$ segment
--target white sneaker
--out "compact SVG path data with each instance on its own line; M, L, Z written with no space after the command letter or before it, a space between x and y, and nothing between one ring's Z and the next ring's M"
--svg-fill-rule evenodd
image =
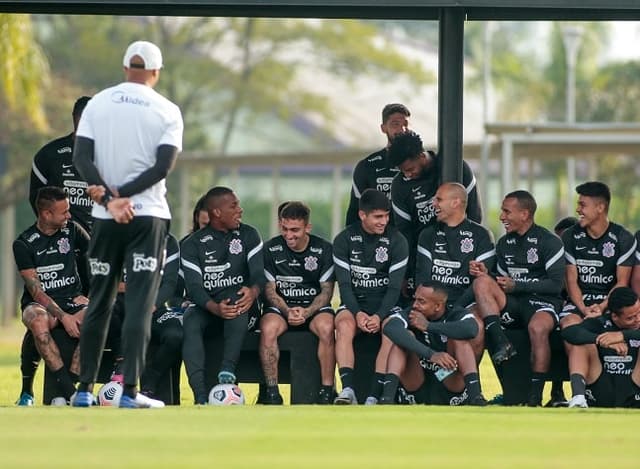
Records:
M588 408L588 405L586 399L584 395L574 395L569 402L568 407L571 408Z
M139 392L138 392L136 396L135 401L139 408L161 408L165 407L165 403L160 400L150 398Z
M353 389L348 387L342 390L338 396L334 399L334 404L339 405L358 405L357 398Z
M378 400L376 397L372 396L368 396L365 401L364 405L376 405L378 404Z
M66 398L62 397L54 397L51 401L50 405L53 406L67 406L68 404Z

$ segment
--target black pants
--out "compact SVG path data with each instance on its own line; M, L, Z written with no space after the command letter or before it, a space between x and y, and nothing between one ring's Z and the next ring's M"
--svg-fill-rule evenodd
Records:
M127 224L119 224L112 220L95 219L94 227L89 249L89 259L91 272L90 303L82 325L80 341L81 370L79 382L91 384L96 381L102 352L106 340L111 313L123 267L127 269L127 291L125 295L125 313L122 329L121 343L124 360L122 366L125 385L135 386L144 367L144 361L151 328L151 314L160 282L168 221L154 217L138 216Z
M183 329L182 325L183 313L164 308L153 313L153 317L151 329L151 337L150 341L153 345L153 352L148 358L147 364L143 373L141 379L143 389L157 394L157 387L159 379L181 359L182 346L183 342Z
M230 320L225 320L206 311L197 306L192 306L187 309L184 315L183 328L184 339L183 344L183 358L187 374L196 402L206 398L209 392L206 388L205 369L205 347L204 342L205 336L217 341L222 335L223 345L223 358L221 370L235 372L235 366L238 361L245 336L248 329L255 325L258 312L257 304L254 304L248 312Z

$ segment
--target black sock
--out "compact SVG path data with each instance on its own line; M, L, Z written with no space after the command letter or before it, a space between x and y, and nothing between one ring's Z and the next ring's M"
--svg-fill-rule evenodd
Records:
M554 380L553 382L552 380L551 397L554 398L564 398L563 381L558 380Z
M399 377L392 373L387 373L384 378L382 394L382 400L388 403L394 403L399 384Z
M546 373L537 372L533 372L532 374L530 386L530 394L535 396L541 401L543 391L545 383Z
M72 395L76 390L67 370L64 366L59 369L55 371L53 371L53 375L57 384L62 392L64 397L69 400Z
M577 373L570 374L570 379L572 394L572 396L580 395L584 395L586 390L586 383L585 379L582 375Z
M493 349L495 349L504 344L509 342L500 324L499 315L491 315L484 318L484 321L487 340Z
M371 388L369 395L377 399L379 399L382 394L383 388L383 384L385 380L385 374L377 372L375 372L373 378Z
M279 388L277 384L275 385L267 385L266 388L267 393L274 394L279 394Z
M348 387L353 389L353 368L343 367L339 369L339 373L343 389Z
M123 395L125 395L132 398L135 398L137 394L137 389L136 385L131 385L125 384L123 390Z
M321 385L321 389L330 395L334 392L334 385Z
M471 373L464 375L464 380L468 395L469 400L473 399L482 394L482 392L479 374L474 372L475 373Z
M33 387L33 382L40 360L40 355L35 345L35 341L33 335L29 330L24 335L21 347L21 363L22 385L21 394L24 393L34 396Z

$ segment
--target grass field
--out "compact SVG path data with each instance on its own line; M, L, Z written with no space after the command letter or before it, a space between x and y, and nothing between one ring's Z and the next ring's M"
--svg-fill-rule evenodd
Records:
M157 410L124 410L105 408L79 409L46 407L18 408L13 405L20 387L18 364L20 328L0 329L0 467L210 467L316 467L333 468L352 467L397 468L431 464L443 467L639 467L638 438L633 429L640 423L640 413L621 410L532 409L507 407L461 408L415 406L389 407L286 406L277 408L251 405L231 408L190 406L190 395L183 385L183 406ZM492 396L497 385L487 369L482 368L486 396ZM251 401L254 389L242 386ZM40 377L35 387L37 394L41 389Z

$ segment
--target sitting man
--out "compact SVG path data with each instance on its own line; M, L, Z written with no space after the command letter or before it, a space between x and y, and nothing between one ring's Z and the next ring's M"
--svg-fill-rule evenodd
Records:
M476 340L479 330L475 316L468 310L461 308L447 309L447 292L440 287L432 284L421 284L417 288L413 305L404 309L395 308L382 332L394 343L389 356L381 404L394 404L399 382L406 389L416 403L422 403L442 405L458 405L463 404L483 406L488 404L482 393L477 364L483 353L483 342ZM438 380L443 386L439 393L429 392L428 387L434 385ZM429 379L434 375L436 380Z
M24 290L21 302L23 323L32 332L38 352L48 368L52 371L64 401L68 402L75 391L74 382L79 371L79 356L77 347L68 371L65 367L58 348L51 336L50 329L62 326L70 337L77 339L80 334L80 329L89 300L82 294L82 284L78 269L78 263L87 263L88 236L85 231L73 222L69 223L71 217L68 195L60 187L46 186L38 190L36 201L38 215L36 223L20 234L13 244L13 250L17 268L24 281Z
M357 398L354 390L353 375L355 360L353 345L353 339L357 333L378 334L381 330L382 323L399 300L401 287L408 260L408 249L406 240L395 228L388 226L390 203L385 193L372 189L367 189L362 194L359 204L359 221L349 226L335 237L334 244L334 261L342 302L335 319L336 335L336 358L343 389L334 402L338 404L357 404ZM385 373L388 353L393 344L384 336L376 359L374 381L366 403L375 404L380 396Z
M480 262L477 266L479 270L473 284L474 295L478 306L477 312L484 321L486 342L492 352L493 365L498 365L515 354L515 349L502 330L501 323L507 328L527 329L531 344L532 376L526 405L541 406L542 394L551 359L549 335L558 323L558 316L562 303L561 294L565 267L563 246L561 240L545 228L535 224L534 217L537 206L534 197L526 191L520 190L507 194L502 203L500 219L507 233L497 242L496 251L498 276L494 279Z
M264 264L262 251L263 243L256 229L241 222L242 210L239 200L231 189L217 186L209 190L205 197L210 225L198 231L185 240L182 245L181 261L188 296L193 303L184 314L183 327L183 359L196 404L206 404L208 400L205 375L205 352L204 341L205 329L211 327L216 335L221 336L223 341L223 360L217 377L219 383L236 383L235 370L247 330L255 326L259 313L257 299L264 282Z
M586 408L590 405L597 407L625 407L640 408L640 368L638 364L638 349L640 345L640 302L637 295L629 287L619 287L610 292L608 299L608 313L587 319L582 322L563 328L562 333L565 340L572 344L569 357L572 397L568 407Z
M278 362L279 358L278 337L288 330L311 330L318 338L318 358L320 365L322 385L319 391L317 402L321 404L331 404L334 398L335 358L334 312L330 304L334 287L334 270L331 243L310 233L312 226L309 222L310 208L302 202L293 201L283 204L279 211L279 226L281 234L265 243L264 254L266 282L264 290L265 303L260 324L260 357L266 383L266 390L259 402L263 404L282 404L283 400L278 389Z

